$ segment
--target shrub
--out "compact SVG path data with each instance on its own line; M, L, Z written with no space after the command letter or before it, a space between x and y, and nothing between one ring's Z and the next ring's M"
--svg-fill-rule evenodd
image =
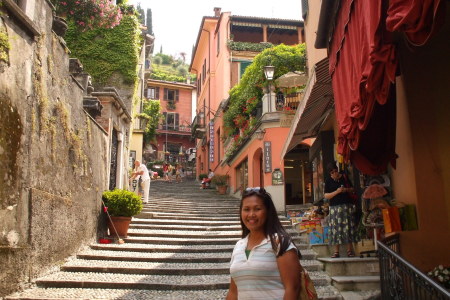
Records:
M104 202L106 207L108 207L108 211L111 216L119 217L120 216L127 217L131 217L140 213L143 207L142 202L138 195L132 192L126 190L120 189L115 189L112 191L107 191L103 192L102 198Z
M208 175L204 173L201 174L200 173L198 177L199 179L201 182L204 178L208 178Z
M225 186L229 183L228 182L229 175L214 175L214 176L211 181L214 185L219 186Z

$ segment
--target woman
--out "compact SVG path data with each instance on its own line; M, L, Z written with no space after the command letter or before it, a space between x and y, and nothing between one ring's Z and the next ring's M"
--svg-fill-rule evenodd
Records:
M355 206L349 193L353 193L353 189L345 179L343 174L339 173L337 168L334 163L327 164L327 170L330 176L325 183L325 192L324 197L329 200L330 209L329 232L330 238L329 236L330 245L334 245L334 252L330 258L336 258L340 257L339 249L341 244L347 244L347 257L355 257L352 243L356 241L355 222L354 218L355 210Z
M238 241L233 251L230 270L231 278L230 286L226 300L243 299L297 299L300 291L300 275L301 269L298 251L287 232L283 228L278 218L276 210L270 195L262 188L249 188L243 194L240 205L240 219L242 230L242 239Z

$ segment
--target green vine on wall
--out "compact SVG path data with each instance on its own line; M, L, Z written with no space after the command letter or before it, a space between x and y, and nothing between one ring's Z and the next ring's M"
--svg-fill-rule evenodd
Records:
M275 46L271 43L267 42L256 43L246 42L237 42L232 40L228 40L227 44L230 50L239 51L245 51L260 52L268 48Z
M82 63L86 72L91 75L95 83L106 83L114 73L120 73L123 77L126 84L134 84L137 80L137 66L139 62L139 51L142 44L141 32L139 28L139 23L135 15L128 15L123 17L120 24L112 29L98 28L83 32L78 29L74 24L69 22L69 28L66 34L65 39L73 57L77 57Z
M0 28L0 61L2 61L8 63L9 61L9 56L10 44L8 38L7 32L4 29Z
M229 91L230 99L229 105L223 116L225 133L225 136L234 135L233 142L227 154L231 154L236 150L238 145L245 139L255 123L252 116L258 107L262 106L263 87L267 86L268 83L264 75L264 66L270 65L275 66L275 70L274 79L275 79L291 71L304 71L305 67L306 57L305 44L293 46L287 46L283 44L267 49L255 56L252 63L246 69L239 83ZM243 135L239 137L236 128L243 128Z

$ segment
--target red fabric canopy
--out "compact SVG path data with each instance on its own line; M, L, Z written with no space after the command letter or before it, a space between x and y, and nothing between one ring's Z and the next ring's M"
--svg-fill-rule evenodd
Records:
M386 26L389 31L403 31L411 43L417 46L424 45L433 34L437 30L443 25L445 16L445 0L390 0L387 13Z
M389 105L382 109L375 109L376 113L383 113L384 117L378 118L370 124L370 137L365 137L365 132L373 115L375 106L382 106L387 103L395 77L397 64L395 48L391 42L389 33L385 30L382 11L382 1L343 0L337 20L333 37L330 46L329 58L335 102L336 115L339 127L338 152L342 154L346 161L351 160L359 170L366 174L378 174L386 170L387 164L395 158L394 146L395 142L395 114L388 110L395 110L395 106ZM373 141L380 143L373 146ZM393 130L385 125L393 126ZM381 131L376 129L384 127Z

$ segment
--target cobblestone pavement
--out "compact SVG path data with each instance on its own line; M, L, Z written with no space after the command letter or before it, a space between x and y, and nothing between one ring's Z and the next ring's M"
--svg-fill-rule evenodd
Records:
M151 187L150 200L140 215L133 218L125 244L102 244L94 243L74 257L70 257L58 270L36 280L32 288L9 296L4 299L188 299L193 300L224 299L229 285L229 262L232 250L241 233L238 212L239 200L228 195L220 195L214 190L200 190L198 183L190 181L176 184L159 181L153 181ZM330 285L330 279L323 270L322 262L315 260L316 255L302 237L289 225L289 221L282 217L283 223L293 237L303 256L301 263L309 272L321 299L341 299L339 292Z

